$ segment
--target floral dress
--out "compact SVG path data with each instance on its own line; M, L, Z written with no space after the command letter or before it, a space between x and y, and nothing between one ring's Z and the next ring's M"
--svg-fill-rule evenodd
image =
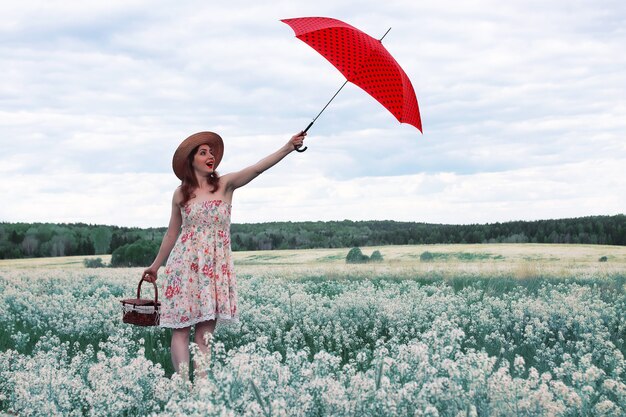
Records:
M182 220L182 230L166 264L165 275L161 288L161 306L160 327L183 328L208 320L217 319L217 325L239 322L237 306L237 288L231 253L230 236L230 224L231 204L221 200L188 202L181 210Z

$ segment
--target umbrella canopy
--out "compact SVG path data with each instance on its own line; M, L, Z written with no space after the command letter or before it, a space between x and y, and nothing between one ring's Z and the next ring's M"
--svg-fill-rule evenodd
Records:
M381 40L375 39L351 25L336 19L324 17L304 17L281 20L293 29L297 38L308 44L323 56L345 76L347 80L360 87L379 102L394 115L399 122L415 126L418 130L422 131L422 127L418 104L412 84L405 72L382 44Z

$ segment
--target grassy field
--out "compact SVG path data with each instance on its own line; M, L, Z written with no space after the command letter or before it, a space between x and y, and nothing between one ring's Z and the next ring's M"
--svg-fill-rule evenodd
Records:
M238 272L249 273L265 271L296 276L314 270L330 274L364 270L412 276L431 272L443 274L479 274L487 276L499 276L503 274L525 278L531 275L538 275L559 277L584 274L609 274L626 272L626 247L598 245L510 244L452 244L448 245L421 245L362 247L363 254L369 255L378 249L385 259L381 264L346 265L345 260L349 248L234 252L234 259ZM0 260L0 268L19 269L84 269L83 259L101 258L106 265L110 262L110 255ZM435 255L435 259L428 262L420 261L420 255L427 251ZM599 262L600 257L607 257L607 262Z
M346 265L345 258L349 249L324 249L241 252L235 252L235 263L239 271L246 273L258 273L265 270L270 274L286 275L319 272L330 276L371 271L375 273L411 277L435 274L442 276L470 276L475 275L499 277L504 275L520 278L526 278L538 276L553 277L618 274L626 272L626 247L590 245L512 244L478 244L472 245L455 244L451 245L425 245L362 247L363 254L370 256L373 251L379 250L385 259L381 264ZM434 260L427 262L420 261L420 255L427 251L436 255ZM600 257L607 257L607 262L599 262Z
M240 303L240 324L217 327L206 378L194 378L193 385L173 375L169 351L170 332L159 328L140 328L122 324L119 300L133 294L142 268L84 268L82 257L11 260L0 260L0 411L27 416L328 416L595 416L626 416L626 247L585 245L488 244L364 247L363 254L381 251L384 262L355 265L344 263L349 249L332 249L238 252L234 253ZM424 251L432 254L432 261L419 260Z

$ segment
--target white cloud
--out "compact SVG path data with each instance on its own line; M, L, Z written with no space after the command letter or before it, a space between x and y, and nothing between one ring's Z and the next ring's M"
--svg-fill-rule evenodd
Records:
M562 165L557 169L550 167L520 169L496 173L482 173L463 175L448 173L406 175L390 177L366 177L343 180L334 180L327 177L303 174L286 178L279 174L266 174L270 178L258 180L257 186L238 191L233 216L238 222L316 220L386 220L421 221L435 223L450 223L451 217L457 223L483 223L514 220L527 220L621 213L626 205L626 198L620 192L626 185L625 176L605 176L606 172L619 172L626 163L625 159L606 165L602 160Z
M623 213L624 201L626 106L625 10L620 1L523 1L415 2L404 0L353 2L279 2L271 9L259 3L236 1L215 5L196 1L181 3L136 1L127 2L28 1L1 5L0 86L0 187L3 202L0 221L75 221L127 225L166 225L170 196L177 182L171 171L171 154L181 140L196 130L217 130L228 143L221 173L239 169L279 147L291 134L305 127L343 82L341 75L311 48L295 38L280 18L315 15L341 18L377 37L393 26L384 42L411 78L419 100L425 134L400 123L358 87L349 84L310 130L307 153L291 157L236 194L234 221L346 219L387 219L459 223Z

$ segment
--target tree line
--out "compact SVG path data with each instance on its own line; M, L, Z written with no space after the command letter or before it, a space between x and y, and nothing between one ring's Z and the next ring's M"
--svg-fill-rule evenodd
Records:
M0 227L0 259L87 255L110 254L117 249L138 241L161 241L166 228L150 228L146 229L96 225L92 225L81 223L63 224L41 223L13 223L1 222Z
M279 222L231 225L231 244L234 251L255 250L324 248L416 244L487 243L566 243L626 245L626 216L622 214L611 216L593 216L576 218L463 225L434 224L411 222L379 221ZM84 224L18 223L2 222L0 226L0 259L36 257L110 254L119 248L140 241L149 241L154 245L159 244L167 228L132 228Z
M348 247L417 244L490 243L568 243L591 244L626 245L626 216L622 214L613 216L595 216L565 219L530 221L516 221L500 223L461 225L454 225L388 221L370 221L286 222L251 224L233 224L231 228L231 238L233 250L257 250Z

